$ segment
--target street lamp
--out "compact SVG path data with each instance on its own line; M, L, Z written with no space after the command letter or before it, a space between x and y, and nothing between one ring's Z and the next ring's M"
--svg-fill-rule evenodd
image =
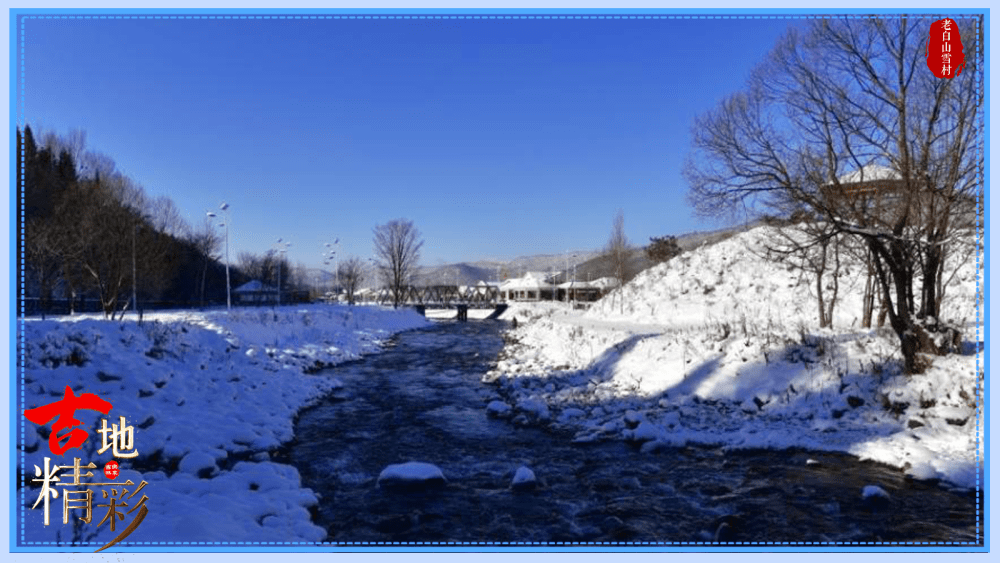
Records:
M286 252L289 246L291 246L291 242L288 241L282 242L282 238L278 238L275 245L277 253L282 254ZM281 261L279 260L276 265L278 273L278 277L277 282L278 282L277 293L277 305L280 306L281 302Z
M577 256L578 256L575 252L573 255L573 278L571 287L573 292L573 299L574 307L577 299L577 289L576 285L577 279Z
M339 237L332 243L325 243L325 246L329 249L329 255L323 255L326 257L334 259L336 286L336 293L338 297L340 292L339 275L339 259L337 256L337 251L339 251ZM335 246L336 250L333 250Z
M229 239L228 233L229 229L228 228L230 221L228 210L230 205L224 201L219 208L226 213L226 220L218 226L224 226L226 231L226 248L225 252L226 262L226 277L227 299L227 311L231 311L231 299L229 265L228 243ZM211 218L215 218L217 215L212 212L207 212L206 215Z
M368 258L371 268L371 275L372 287L375 300L377 303L379 296L378 278L377 265L377 260L373 257Z

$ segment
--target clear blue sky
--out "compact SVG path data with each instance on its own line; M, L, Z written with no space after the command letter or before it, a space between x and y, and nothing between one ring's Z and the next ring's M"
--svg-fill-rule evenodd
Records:
M35 131L85 130L89 148L108 154L152 195L168 194L192 224L224 201L231 203L231 258L243 250L266 252L279 237L292 241L289 258L312 267L320 264L322 244L340 238L340 256L372 256L372 227L399 217L413 220L424 237L423 265L599 248L606 243L616 210L623 209L628 238L642 245L652 236L716 227L696 222L685 200L686 186L681 173L693 118L742 86L750 70L761 61L787 27L802 20L767 19L585 20L97 20L30 20L25 29L25 117Z

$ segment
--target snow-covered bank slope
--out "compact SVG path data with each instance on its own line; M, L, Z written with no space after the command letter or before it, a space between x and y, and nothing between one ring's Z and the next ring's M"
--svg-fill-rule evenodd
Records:
M622 319L675 326L698 326L717 320L740 321L745 318L752 323L818 326L818 317L814 276L767 257L776 255L767 248L782 246L783 240L775 227L756 228L716 244L686 253L642 272L624 288L624 313L621 308L620 291L606 297L588 311L587 318ZM941 318L963 325L975 320L977 291L975 255L965 257L951 254L945 272L946 279L954 275L946 289ZM839 329L859 328L866 271L864 263L844 253L838 283L838 304L834 313L834 325ZM825 297L829 299L833 289L829 272L825 279ZM829 269L833 269L831 251Z
M962 355L936 358L928 373L909 377L900 373L897 337L889 329L867 330L858 328L864 272L857 264L847 263L839 280L841 296L833 329L819 330L812 279L760 258L763 244L774 233L764 226L649 269L624 287L624 314L619 294L610 295L583 313L557 303L512 306L504 318L518 317L519 326L497 367L485 380L497 381L515 419L526 424L536 419L575 429L577 441L614 438L642 443L645 450L689 441L743 447L802 447L843 451L899 466L919 478L940 478L967 488L976 485L977 396L983 388L975 357L976 262L962 264L949 287L942 317L962 324L966 341ZM493 405L494 412L508 412L502 406Z
M306 507L317 501L310 491L301 489L296 469L268 461L271 452L292 438L294 413L340 385L334 378L307 374L317 369L373 352L393 333L429 324L412 310L394 311L371 307L307 306L207 312L153 313L139 325L133 320L115 322L86 317L24 322L24 409L59 401L68 385L77 393L94 393L114 406L108 416L81 409L75 414L91 435L81 449L69 450L63 457L50 453L47 437L51 424L41 428L22 418L24 435L18 467L30 474L49 456L54 464L72 463L72 456L102 464L111 459L110 451L97 455L102 441L94 423L102 417L116 423L121 415L134 429L137 460L123 460L121 480L147 481L149 516L126 541L318 541L326 532L312 525ZM73 526L61 524L62 498L52 502L49 527L42 525L42 507L31 509L41 488L32 483L19 498L27 513L26 537L42 542L73 537ZM92 541L100 546L113 537L106 523ZM86 540L97 530L98 517L77 536Z

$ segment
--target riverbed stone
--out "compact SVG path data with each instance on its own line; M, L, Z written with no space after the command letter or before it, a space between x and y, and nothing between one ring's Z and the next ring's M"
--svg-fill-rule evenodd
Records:
M517 408L525 413L538 420L546 420L550 418L550 413L547 405L542 399L533 396L522 400L517 403Z
M651 454L669 450L672 446L668 443L660 440L651 440L653 441L644 442L640 447L640 453L647 453Z
M882 488L876 485L866 485L861 492L861 496L865 506L871 509L883 509L889 506L890 500L890 495Z
M630 429L634 429L646 420L644 415L634 410L627 410L624 416L623 420L626 427Z
M581 409L573 407L570 407L563 410L560 415L559 420L568 420L582 417L586 415L585 411Z
M521 466L516 471L511 484L511 489L516 492L520 492L534 490L537 485L537 481L534 472L529 468L525 466Z
M661 430L656 426L648 421L644 420L631 430L626 430L622 433L627 441L641 443L657 440L661 434Z
M396 490L419 490L443 487L447 482L440 468L430 463L412 461L388 466L380 473L376 485L381 488Z
M509 416L512 410L511 406L505 402L498 400L494 400L487 405L487 412L489 415L501 418Z

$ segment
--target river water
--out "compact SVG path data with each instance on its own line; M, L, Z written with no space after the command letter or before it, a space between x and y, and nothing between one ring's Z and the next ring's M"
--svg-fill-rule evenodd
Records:
M725 451L712 447L683 447L645 455L622 441L571 444L572 436L546 428L521 427L486 416L485 405L499 395L480 379L495 363L506 324L496 320L464 323L448 322L398 335L384 352L327 370L346 385L321 403L300 413L288 461L299 469L304 484L322 497L312 520L328 530L327 542L346 544L396 542L431 545L453 542L493 544L524 542L539 545L685 545L702 541L706 547L731 542L803 542L811 544L862 542L981 545L983 537L976 524L977 492L953 492L934 484L909 480L897 469L841 454L798 450ZM443 487L401 491L376 487L377 477L387 465L418 460L438 465L448 481ZM530 491L513 491L510 485L516 469L529 466L539 483ZM887 505L862 500L861 489L876 484L891 495Z

